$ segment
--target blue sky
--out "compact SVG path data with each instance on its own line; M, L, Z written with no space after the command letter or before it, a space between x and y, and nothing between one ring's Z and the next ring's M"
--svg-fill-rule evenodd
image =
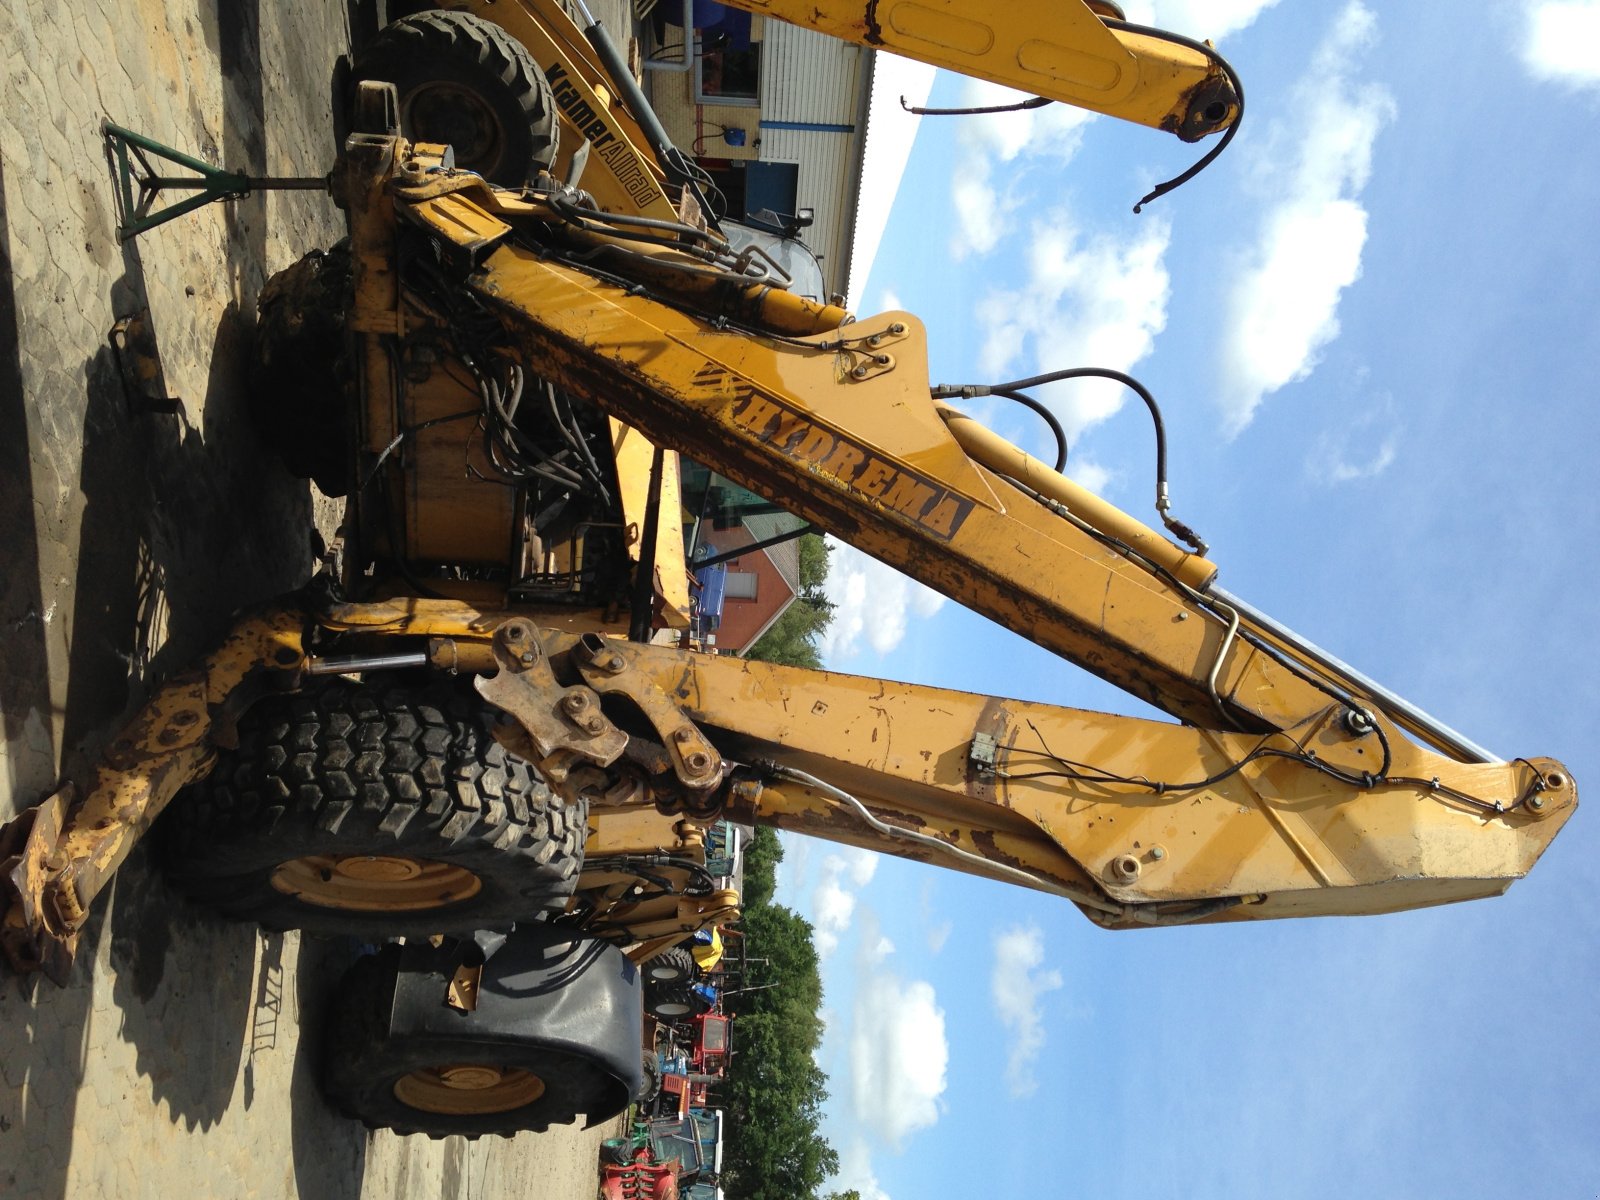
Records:
M1172 138L1056 107L1005 118L922 121L870 273L852 289L858 312L904 306L927 321L935 382L986 382L1080 364L1132 369L1161 399L1169 428L1174 511L1209 539L1224 585L1501 754L1563 757L1582 786L1594 780L1600 663L1592 633L1600 349L1600 66L1600 2L1447 6L1198 0L1129 12L1195 37L1214 37L1242 75L1250 108L1235 144L1208 172L1134 217L1131 203L1197 153ZM1592 1197L1600 1193L1600 1084L1596 1084L1600 925L1588 886L1598 846L1592 814L1580 810L1531 876L1498 900L1384 917L1106 934L1052 897L789 837L779 896L814 920L825 955L830 1136L845 1161L839 1182L875 1200L954 1195L1281 1197ZM836 554L832 590L841 607L827 657L835 669L1112 711L1138 711L1121 693L846 549ZM1068 472L1149 520L1153 449L1143 407L1108 387L1049 394L1073 436ZM1024 413L985 411L1002 433L1044 454L1042 432ZM934 104L988 100L995 90L942 74L931 84Z

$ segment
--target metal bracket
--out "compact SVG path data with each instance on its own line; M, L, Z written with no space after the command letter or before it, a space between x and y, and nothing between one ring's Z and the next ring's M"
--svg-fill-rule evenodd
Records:
M631 669L632 644L590 633L582 635L571 654L586 682L598 693L625 695L639 707L664 744L679 782L691 792L706 793L720 785L726 767L718 751L683 713L681 708L646 674Z
M447 987L446 1004L460 1012L473 1012L477 1006L483 971L483 965L479 963L475 965L462 964L456 967Z
M991 775L996 768L998 746L994 736L981 732L975 734L971 743L968 756L969 761L978 772Z
M270 608L244 618L198 670L179 676L162 685L111 742L81 795L68 786L0 830L0 948L18 971L41 969L58 984L66 982L80 931L95 899L137 841L181 787L202 775L213 757L216 740L230 737L237 714L236 693L251 696L271 678L292 679L304 657L300 641L304 616L294 608Z
M57 985L67 985L77 936L76 931L56 938L44 895L51 858L57 854L61 832L76 791L68 784L0 830L0 947L15 972L22 974L41 968Z
M210 203L238 200L257 190L329 190L329 177L257 177L226 171L108 121L102 126L115 176L119 214L118 235L124 241ZM192 175L161 175L150 157L193 171ZM198 194L156 208L163 191L190 191Z
M564 687L558 682L533 624L516 618L502 624L494 633L493 652L499 671L494 675L475 679L475 687L484 698L516 719L528 736L543 773L555 784L565 783L579 761L605 767L615 762L627 746L628 736L603 715L596 694L585 686Z
M848 365L848 377L855 381L864 381L892 371L896 365L895 357L884 350L884 346L903 341L908 335L907 326L901 322L894 322L878 332L867 335L860 335L847 339L848 347L845 358Z

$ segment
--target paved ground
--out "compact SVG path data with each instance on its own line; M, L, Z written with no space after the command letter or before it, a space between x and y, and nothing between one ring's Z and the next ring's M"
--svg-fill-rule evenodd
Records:
M333 508L256 450L239 391L256 292L270 273L339 235L338 214L323 196L262 194L119 245L100 124L108 118L228 167L264 174L322 174L335 153L329 101L336 62L368 16L360 0L0 0L0 635L0 821L31 804L91 757L154 682L181 668L222 629L232 609L299 583L311 569L313 523L330 524ZM372 1136L327 1109L313 1083L320 997L341 969L342 947L222 923L171 896L139 851L100 903L70 988L0 976L0 1196L117 1196L593 1196L598 1131L473 1143ZM105 338L114 320L148 306L176 412L144 416L130 409Z

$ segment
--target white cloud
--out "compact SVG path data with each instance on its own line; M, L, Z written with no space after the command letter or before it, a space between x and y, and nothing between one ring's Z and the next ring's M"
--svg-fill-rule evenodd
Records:
M1262 11L1273 6L1278 0L1155 0L1146 3L1130 2L1124 6L1130 22L1151 25L1198 40L1219 39L1249 26Z
M829 1185L830 1190L841 1191L853 1189L859 1192L862 1200L889 1200L888 1194L882 1188L873 1170L871 1162L871 1151L865 1139L855 1135L839 1152L840 1164L838 1172Z
M960 153L952 174L952 197L958 222L949 246L954 259L990 253L1012 229L1014 215L1023 206L1024 194L1016 182L1028 159L1044 160L1057 170L1074 156L1081 145L1084 127L1094 115L1069 105L1053 104L1041 108L949 118L960 121L957 140ZM993 107L1011 105L1030 100L1030 94L981 80L966 80L958 107Z
M1392 398L1385 395L1377 405L1363 413L1342 412L1337 425L1321 435L1307 461L1308 475L1327 484L1341 484L1374 477L1388 469L1396 459L1401 431L1397 424Z
M1009 217L1017 204L1013 201L1003 204L989 180L985 163L956 178L952 184L952 196L957 223L950 245L951 256L958 261L972 254L982 255L991 252L1009 230Z
M1069 476L1086 489L1098 495L1104 495L1112 482L1117 477L1117 473L1089 457L1070 458L1066 472Z
M1034 226L1028 280L1020 289L990 291L975 308L984 336L979 368L987 381L1026 376L1061 367L1091 365L1128 371L1152 350L1156 335L1164 328L1171 281L1163 260L1170 241L1170 224L1160 216L1143 222L1129 239L1083 233L1067 210L1060 208ZM1034 393L1056 411L1071 441L1118 411L1128 398L1127 390L1111 381L1089 379L1046 385Z
M1362 4L1350 3L1340 12L1328 37L1318 48L1296 97L1297 114L1290 124L1268 131L1267 144L1275 149L1263 173L1279 198L1267 214L1258 242L1230 293L1229 343L1224 350L1223 410L1230 434L1245 428L1266 396L1311 374L1323 350L1339 334L1338 305L1342 292L1359 278L1368 218L1359 198L1370 177L1373 145L1380 130L1395 116L1394 102L1382 87L1357 82L1352 75L1358 57L1375 39L1375 18Z
M873 879L881 857L877 852L851 846L842 852L845 863L845 871L852 883L858 888L863 887Z
M953 932L953 923L949 918L940 916L935 904L935 887L932 879L924 879L919 891L918 908L926 943L931 953L939 954Z
M877 914L869 905L862 904L859 908L856 924L857 938L854 966L859 975L870 976L895 952L896 948L892 940L883 934Z
M1063 987L1063 979L1057 970L1039 970L1045 959L1042 933L1034 927L1019 927L1003 931L995 941L995 958L991 981L991 995L998 1018L1011 1036L1006 1075L1009 1092L1018 1099L1037 1091L1038 1082L1033 1072L1034 1063L1045 1042L1040 1000L1044 994Z
M898 293L892 289L886 287L881 294L878 308L879 312L895 311L903 309L904 305Z
M837 948L840 935L850 926L855 915L858 891L869 883L876 869L879 857L876 853L856 848L851 848L838 853L831 853L823 860L818 881L813 890L811 909L814 927L814 941L820 957L828 959ZM886 953L894 948L889 944Z
M831 554L826 589L828 599L836 606L820 647L825 662L831 663L858 655L866 645L881 656L894 649L904 637L911 616L930 617L944 604L944 597L848 545L830 538Z
M1593 49L1600 40L1600 0L1543 0L1528 6L1526 16L1526 37L1522 49L1523 61L1532 74L1539 78L1581 87L1600 87L1600 58Z
M867 1131L897 1150L908 1135L933 1125L940 1117L949 1053L943 1010L938 1006L933 986L922 980L905 981L890 972L879 972L860 986L855 997L850 1043L850 1082L855 1118Z
M1014 230L1017 213L1032 205L1026 171L1037 162L1055 174L1076 155L1096 114L1063 102L1037 108L959 117L958 156L950 176L957 226L949 247L955 260L989 253ZM1128 6L1130 19L1202 38L1217 38L1244 28L1276 0L1160 0ZM1026 102L1033 94L981 80L966 80L956 107L998 107Z

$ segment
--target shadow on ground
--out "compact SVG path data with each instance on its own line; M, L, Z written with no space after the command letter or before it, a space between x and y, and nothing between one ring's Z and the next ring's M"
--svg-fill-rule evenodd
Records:
M370 1135L363 1125L331 1110L320 1093L319 1080L326 1025L327 999L359 951L350 939L302 937L295 970L295 996L300 1036L294 1065L291 1098L294 1173L300 1200L353 1200L360 1195ZM412 1194L402 1184L394 1194L403 1196Z
M189 666L226 629L231 612L302 583L310 567L311 511L308 488L263 456L243 402L253 301L266 272L266 208L259 197L235 204L227 217L226 275L233 299L216 328L204 396L186 396L179 412L153 415L132 406L109 344L85 359L76 381L81 395L27 396L4 199L5 164L0 161L0 696L8 784L20 805L44 797L61 774L78 778L109 736L154 685ZM254 1102L257 1044L283 1008L286 978L282 937L261 937L250 927L216 921L169 892L141 846L123 867L84 933L72 980L64 990L39 979L0 978L0 1195L64 1197L86 1060L95 1044L119 1037L132 1046L149 1096L102 1096L100 1103L166 1104L173 1120L193 1129L211 1128L242 1090L246 1108ZM29 424L45 403L82 414L78 485L82 504L70 614L57 614L70 633L59 746L53 736L46 621L56 601L40 581L38 521ZM209 35L224 70L225 109L219 158L248 171L265 171L258 0L219 0ZM313 1061L302 1052L293 1067L294 1145L302 1196L347 1197L360 1192L366 1131L331 1114L315 1089ZM123 247L122 272L104 299L104 327L149 305L137 242ZM103 949L115 971L110 1005L94 1012L94 964ZM337 973L320 950L312 955L312 972ZM314 1026L319 1005L307 1005L301 1014Z
M48 609L41 593L32 470L4 183L6 164L0 159L0 709L5 745L5 766L12 795L42 797L53 784L56 750L52 730L46 643ZM66 1153L70 1146L81 1069L83 1033L90 1010L90 991L85 978L62 990L41 979L14 979L0 971L0 1195L65 1195ZM85 931L84 944L91 957L99 935L98 920Z

